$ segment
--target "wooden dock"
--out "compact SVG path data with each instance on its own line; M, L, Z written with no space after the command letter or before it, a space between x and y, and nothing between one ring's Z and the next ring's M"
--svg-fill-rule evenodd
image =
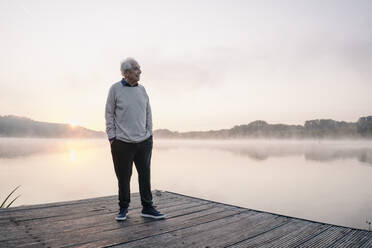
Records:
M117 196L102 197L66 202L16 207L8 209L0 209L0 247L104 247L108 246L123 247L265 247L372 247L372 232L311 221L233 206L169 192L154 191L154 202L158 209L166 214L167 218L163 220L146 219L140 216L141 207L138 193L132 194L132 200L127 221L118 222L113 219L118 211Z

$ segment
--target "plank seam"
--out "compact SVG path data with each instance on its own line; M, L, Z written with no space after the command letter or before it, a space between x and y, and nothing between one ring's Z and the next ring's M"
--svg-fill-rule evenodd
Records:
M229 215L212 220L200 223L185 227L165 232L160 233L145 237L128 241L115 244L102 247L114 247L120 245L126 244L137 241L158 236L169 233L173 232L190 228L200 225L223 219L226 218L228 218L242 213L250 211L251 210L246 209L245 211L240 212ZM219 213L225 211L223 210L218 212L205 215L206 216L213 214Z
M178 217L183 216L190 214L197 213L203 211L209 210L214 208L212 207L209 208L191 212L186 214L178 215L166 218L169 219L170 219ZM133 223L132 226L147 224L158 220L149 219L145 219L145 222L141 223ZM77 246L90 243L99 241L100 240L96 240L92 241L85 242L81 243L73 244L63 247L70 247ZM116 227L118 228L114 228L102 230L98 231L100 232L106 232L118 230L124 228L122 227ZM198 205L192 207L198 207L210 204L210 205L214 205L212 203L206 202L205 203ZM67 232L73 232L86 229L88 229L91 227L86 227L84 228L77 229L75 230L71 230ZM46 243L56 240L54 239L50 239L45 241ZM100 225L105 225L108 223L104 223Z
M332 225L328 225L328 227L323 230L315 235L307 239L296 245L297 246L299 246L306 243L307 242L313 239L326 231L332 227Z
M370 238L366 238L365 241L363 241L360 245L360 247L362 247L367 243L369 242ZM369 230L368 232L370 232ZM368 235L367 233L366 235Z
M337 242L340 240L344 239L344 238L352 232L355 230L350 230L342 236L337 239L331 244L327 246L327 248L331 247Z
M64 219L62 220L57 220L60 221L67 221L82 218L91 217L96 216L96 214L94 215L88 215L81 217ZM66 233L73 232L82 230L91 228L89 227L82 227L84 228L80 228L64 231L62 232ZM0 242L7 242L12 241L19 240L20 236L16 238L4 239L0 239ZM99 214L101 215L99 216L106 215L110 215L114 213L114 211L109 211L111 212ZM23 222L23 220L19 221L14 219L12 219L12 222L17 223L18 226L18 222ZM180 204L173 205L170 207L174 207L185 204L183 203L178 203ZM105 223L96 224L96 226L104 225L108 223L107 222ZM51 235L55 233L61 233L60 231L58 232L51 232L47 234L49 234ZM132 210L139 209L142 207L135 207L137 208L133 208ZM197 205L195 206L200 206L208 204L209 203L206 203L201 205ZM25 238L29 235L25 235L25 236L21 238ZM27 223L25 227L27 228ZM33 219L28 219L31 220L35 220ZM138 224L134 224L132 225L136 225ZM189 202L192 203L192 201ZM54 215L53 217L55 217Z
M89 225L88 227L84 227L76 229L65 231L62 233L66 233L80 231L91 228ZM198 207L210 204L210 205L214 205L212 203L206 202L202 202L202 204L199 204L192 207ZM113 222L111 221L109 222L102 223L95 225L97 226L101 226L108 225L106 224ZM195 211L189 214L196 213L199 211L203 211L208 210L213 208L212 206L211 208ZM20 238L18 237L19 238L14 238L6 240L0 240L3 241L12 241L17 240ZM103 231L111 231L123 228L121 227L113 229L107 229ZM145 223L150 223L148 222L156 221L154 220L146 219L146 221ZM140 225L144 223L142 223L133 223L132 226ZM177 217L184 216L182 215L176 215L178 216L169 217L168 219ZM181 203L179 204L174 205L171 207L182 205L185 203ZM44 242L49 242L55 239L49 239ZM134 208L132 209L137 209L142 207L137 207L139 208ZM28 237L27 236L27 234L25 237L21 237L24 238ZM193 201L190 201L190 203L193 203ZM48 233L51 235L54 233ZM107 214L111 214L113 213L109 213ZM61 232L57 232L55 233L59 233ZM196 203L198 202L196 201L195 201ZM187 215L188 214L186 214L183 215ZM36 234L35 234L33 235L38 235Z
M42 204L21 206L15 207L8 209L0 209L0 214L5 213L34 210L42 209L47 208L62 207L66 206L82 204L94 202L100 202L100 201L104 202L108 200L117 200L117 195L112 195L110 196L96 197L72 201L62 202L48 203ZM131 195L131 198L140 198L140 195L136 193L135 195ZM151 192L156 195L157 190ZM171 195L167 195L166 198L171 197L173 196ZM174 197L178 198L177 197L176 194ZM166 192L164 191L164 193L168 193Z
M246 241L257 237L261 235L276 229L282 226L286 225L291 222L292 222L292 219L288 219L285 223L280 224L270 229L260 233L252 236L248 238L244 239L229 245L223 247L230 247Z
M259 242L261 243L258 245L266 245L275 241L275 242L282 238L287 236L293 232L291 231L284 231L282 236L274 236L268 239L264 240L260 239L263 241L260 241L262 242L258 241ZM297 228L299 228L298 226L295 226L301 223L299 222L297 223L295 222L299 220L293 220L291 221L296 223L291 223ZM303 227L300 227L300 229L301 228ZM259 236L258 238L260 238Z
M46 208L60 207L85 203L95 202L100 201L111 200L111 198L113 198L112 200L117 199L118 195L111 195L109 196L104 196L88 198L63 202L58 202L50 203L25 205L21 206L13 207L9 209L0 209L0 215L3 211L5 213L12 212L25 211L30 210L34 210ZM159 192L163 193L167 193L166 191L158 190L156 189L152 191L152 194L156 194L155 195ZM131 195L131 198L140 198L140 196L139 192L137 193L133 193L133 195Z
M288 242L296 242L297 239L298 241L298 236L291 237L293 232L290 232L292 233L287 234L282 237L279 238L281 239L276 245L275 243L275 247L284 247L288 246ZM314 228L310 225L317 225L313 227L315 228L319 228L322 224L316 223L309 223L295 231L294 230L295 236L298 230L301 233L308 230L309 226L310 228L311 226L310 231ZM311 235L307 234L302 237L305 238L311 237Z
M33 205L29 205L28 209L26 206L18 206L21 208L17 209L12 209L0 210L0 215L2 212L6 213L13 212L26 211L31 210L35 210L47 208L61 207L66 206L75 205L84 203L95 202L93 199L96 199L94 198L87 198L89 199L80 200L78 200L82 202L62 203L47 203L37 207L33 207ZM105 199L97 199L96 201L105 201ZM106 198L110 199L112 197L116 197L114 196L109 196ZM57 205L48 205L50 204L59 204Z
M18 222L22 222L38 220L46 219L51 218L64 216L68 216L71 214L61 214L59 215L47 216L34 218L24 219L17 220ZM132 210L138 209L142 207L140 206L138 207L132 208ZM107 208L110 212L108 213L113 213L114 211L111 212L111 210ZM169 199L174 199L172 198L164 198L168 200ZM91 210L88 212L92 212L95 210ZM74 213L76 214L80 213L78 212ZM176 196L175 198L177 198ZM96 210L95 212L97 212ZM67 218L66 220L68 220Z

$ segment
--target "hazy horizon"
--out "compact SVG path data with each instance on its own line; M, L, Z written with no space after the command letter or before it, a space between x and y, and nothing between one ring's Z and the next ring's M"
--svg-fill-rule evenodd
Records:
M140 83L144 85L149 95L153 113L154 129L164 128L181 131L200 131L224 129L258 120L264 120L270 123L278 123L302 125L306 119L330 119L354 122L361 116L368 116L372 107L370 99L372 72L372 17L370 13L372 2L367 0L347 1L268 1L159 1L89 1L67 1L59 2L42 0L30 1L14 0L2 0L0 4L0 31L3 37L0 41L0 115L11 114L30 117L39 121L74 124L97 130L105 130L104 117L104 107L109 87L121 79L118 62L128 56L138 59L143 71Z
M230 127L218 129L202 130L187 130L183 131L177 130L173 130L166 127L160 127L154 130L169 130L173 132L182 132L182 133L186 132L190 132L209 131L218 131L226 129L230 129L234 127L235 126L242 125L246 125L256 121L263 121L267 122L264 120L253 120L252 122L248 123L237 123ZM0 115L0 119L2 117L8 117L23 118L31 120L37 122L42 122L44 121L37 120L31 117L27 116L20 116L9 114L5 115ZM69 125L73 127L76 127L87 128L89 127L79 125L75 123L63 122L65 123L51 122L45 122L43 123L58 124ZM301 124L300 123L296 124L297 123L292 124L282 123L270 123L266 122L270 125L282 124L285 125L295 125L304 126L305 123ZM105 132L105 130L97 130L88 128L91 129L89 130L101 132ZM345 120L335 120L333 121L337 121L341 122ZM357 123L357 119L356 121L350 121L353 123ZM367 116L372 116L372 114L370 115ZM331 119L329 118L324 118L327 119ZM306 120L304 121L308 121L310 120Z

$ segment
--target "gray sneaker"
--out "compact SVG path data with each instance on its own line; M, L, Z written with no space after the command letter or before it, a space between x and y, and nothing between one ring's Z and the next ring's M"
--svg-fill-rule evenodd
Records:
M123 210L122 208L118 214L117 214L115 218L117 221L121 221L126 220L126 219L128 215L128 210L127 208L123 208Z
M145 207L142 209L141 216L149 218L157 219L161 219L165 218L165 215L156 210L153 206L149 207Z

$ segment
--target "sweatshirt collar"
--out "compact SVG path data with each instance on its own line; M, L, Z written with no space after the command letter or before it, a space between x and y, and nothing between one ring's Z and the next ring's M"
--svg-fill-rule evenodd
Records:
M134 87L138 86L138 83L137 83L134 85L133 86L128 83L123 77L121 81L121 82L123 86L130 87Z

